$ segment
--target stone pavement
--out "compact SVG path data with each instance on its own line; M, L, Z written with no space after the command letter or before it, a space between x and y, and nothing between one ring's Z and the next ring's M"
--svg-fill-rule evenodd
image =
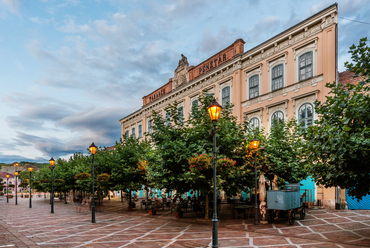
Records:
M206 247L211 244L212 222L192 217L191 213L186 213L182 219L177 219L168 211L157 211L158 215L150 216L145 211L138 208L131 212L127 212L126 205L114 199L110 201L104 200L104 207L97 208L95 225L91 223L91 212L87 209L83 209L81 213L77 212L74 204L55 201L55 214L50 214L50 205L42 198L33 198L33 208L28 207L28 199L18 199L19 206L14 205L14 197L7 205L6 198L0 199L0 247L149 247L171 247L175 248L188 247ZM231 219L230 210L226 209L219 216L219 247L278 247L282 248L299 247L305 248L310 247L370 247L370 211L362 210L355 211L315 210L310 210L304 220L299 220L298 214L294 226L289 226L286 220L278 221L272 224L254 225L253 219Z

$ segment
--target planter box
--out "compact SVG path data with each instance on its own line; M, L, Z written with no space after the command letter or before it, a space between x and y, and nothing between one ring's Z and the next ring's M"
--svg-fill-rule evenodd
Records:
M26 195L23 197L28 198L29 198L29 195Z
M127 211L132 211L132 207L127 207Z
M183 212L175 212L175 217L178 218L182 218L183 216Z
M156 210L147 210L149 211L149 215L156 215Z
M8 198L13 198L13 195L9 195Z

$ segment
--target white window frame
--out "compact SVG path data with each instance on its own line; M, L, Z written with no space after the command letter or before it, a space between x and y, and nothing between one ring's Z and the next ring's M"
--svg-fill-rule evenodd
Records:
M317 75L317 43L318 37L314 38L314 39L300 45L294 48L293 47L294 55L294 78L296 83L300 82L299 77L299 57L304 54L308 52L312 52L312 77L318 76ZM301 81L304 81L308 79L305 79Z
M178 112L179 110L179 108L182 107L183 111L183 118L182 122L185 122L186 118L185 117L185 102L183 99L182 102L179 103L177 107Z
M220 82L219 83L219 104L222 105L222 90L226 87L230 87L230 99L229 103L231 104L233 103L232 94L233 90L232 92L232 77L229 78Z
M126 139L130 137L130 128L126 128L125 131L125 137ZM128 133L127 134L127 132L128 132Z
M137 129L138 137L139 139L143 137L143 127L142 122L138 122L140 123L137 123ZM139 126L141 126L141 137L139 131L139 130Z
M268 92L272 92L272 68L273 68L278 65L281 64L283 65L283 84L282 88L283 88L287 86L287 52L284 53L279 55L267 61L268 73ZM276 90L280 90L281 88L280 88Z
M135 136L133 137L136 138L136 125L133 125L130 127L131 131L131 136ZM132 131L134 128L134 134Z
M146 121L147 121L146 125L147 129L147 133L150 134L153 132L153 119L150 117L148 117ZM149 129L149 124L150 120L152 124L151 125L151 132Z
M262 77L262 64L260 64L257 68L245 71L246 87L246 100L248 100L250 99L249 88L249 79L254 76L257 75L258 75L259 81L259 95L252 99L258 98L261 94L262 96L262 85L261 81Z
M190 105L190 109L189 113L190 111L190 117L192 114L192 104L194 101L198 101L198 108L199 106L199 94L197 93L198 94L189 97Z
M309 103L313 105L314 108L315 104L314 106L315 101L318 99L318 94L320 91L318 90L316 90L311 92L295 97L293 100L293 104L295 117L298 124L299 118L299 110L302 105L306 103ZM318 120L318 115L316 111L314 109L313 121ZM314 123L313 124L314 126Z
M287 112L288 100L284 100L284 101L279 102L273 105L267 106L266 107L267 111L267 115L268 119L267 118L268 124L268 131L269 133L271 129L272 119L271 121L272 116L275 112L280 111L283 113L284 117L284 121L287 121Z

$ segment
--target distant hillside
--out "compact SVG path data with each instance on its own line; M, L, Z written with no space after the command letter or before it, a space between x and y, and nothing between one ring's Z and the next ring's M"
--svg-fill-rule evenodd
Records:
M20 163L19 161L19 166L16 168L14 165L14 163L10 164L0 163L0 167L1 167L0 171L3 172L7 172L13 174L14 174L15 170L24 171L26 171L29 166L32 166L36 172L46 164L48 165L48 163L41 163L31 162L21 161Z

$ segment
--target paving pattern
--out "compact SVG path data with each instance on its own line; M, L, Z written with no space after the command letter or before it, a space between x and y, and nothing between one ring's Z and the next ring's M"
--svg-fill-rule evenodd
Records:
M78 212L73 204L55 201L55 214L50 214L50 204L42 198L33 198L33 208L29 208L27 199L18 199L19 205L14 205L14 197L7 205L6 198L0 199L0 247L143 247L147 248L156 247L171 247L176 248L191 247L210 247L212 239L212 222L193 217L191 213L186 213L182 219L177 219L168 211L157 211L157 215L151 217L144 210L136 209L128 213L125 204L114 199L110 201L104 200L104 206L97 208L95 225L91 223L91 212L86 208ZM323 210L309 210L304 220L299 220L298 214L294 226L290 226L283 220L268 224L254 225L253 219L232 219L230 210L225 208L220 214L218 235L219 239L219 247L278 247L283 248L300 247L304 248L313 247L339 247L343 248L356 247L370 247L370 211L365 210L347 211Z

